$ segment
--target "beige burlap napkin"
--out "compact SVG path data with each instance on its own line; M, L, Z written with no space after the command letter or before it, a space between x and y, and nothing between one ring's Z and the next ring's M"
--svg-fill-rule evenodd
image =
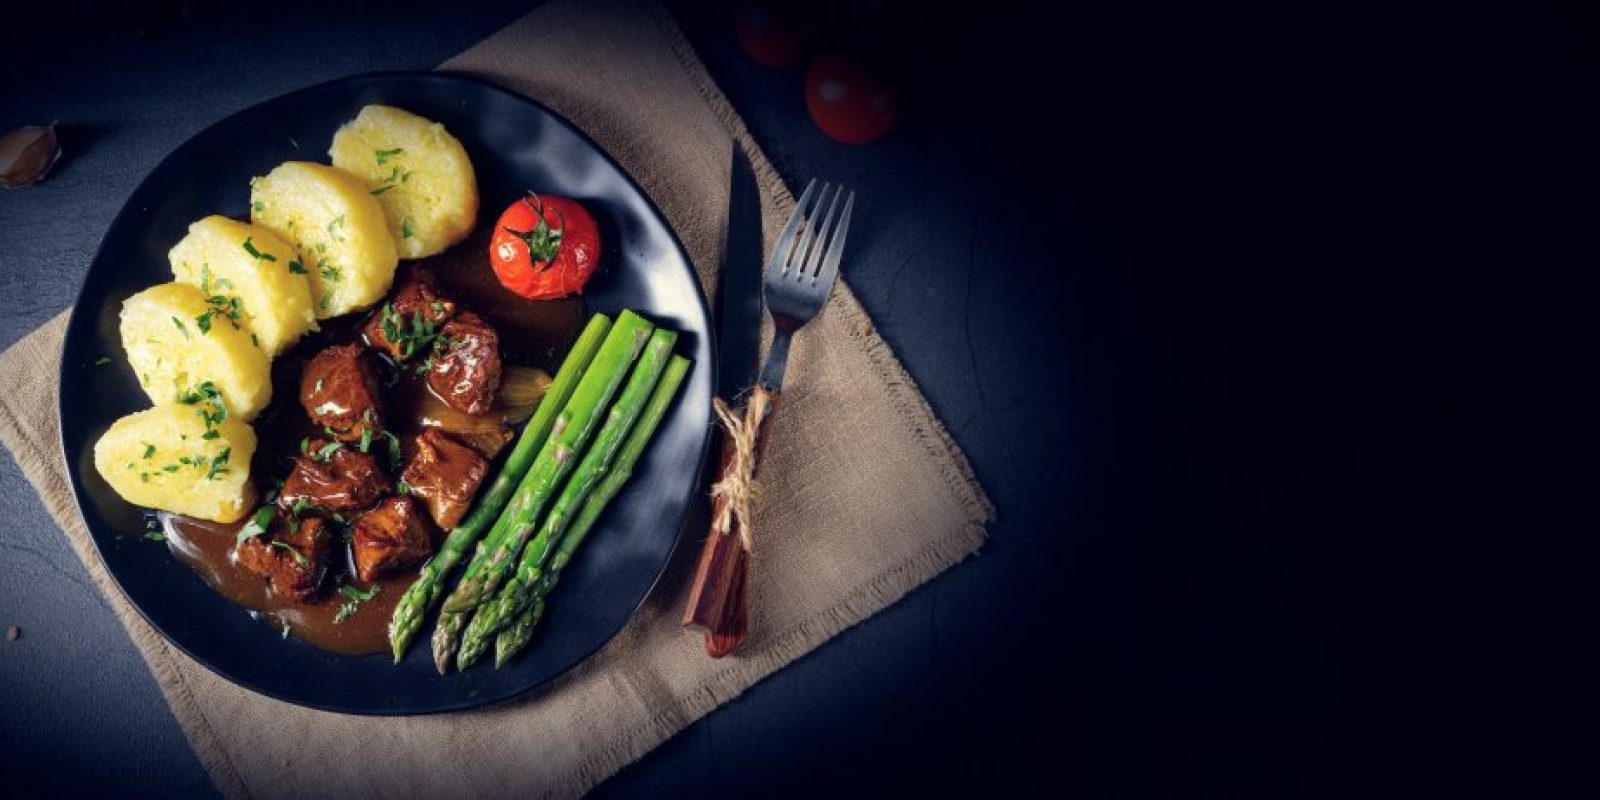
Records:
M364 718L309 710L269 699L228 683L166 644L131 608L106 574L72 501L58 449L54 370L37 368L58 361L65 314L0 354L0 438L15 457L145 657L194 749L224 793L236 797L570 796L580 794L689 724L845 628L872 615L980 546L992 508L962 456L885 343L877 337L848 286L841 283L823 315L793 343L783 407L776 417L764 469L771 478L756 524L760 539L753 565L752 636L737 656L713 662L677 623L703 532L688 531L667 577L620 635L578 668L526 700L476 712L411 718ZM794 201L664 10L571 0L545 5L440 67L476 74L546 103L588 132L650 192L685 244L709 293L715 285L727 205L731 143L737 139L752 156L763 194L765 234L770 245Z

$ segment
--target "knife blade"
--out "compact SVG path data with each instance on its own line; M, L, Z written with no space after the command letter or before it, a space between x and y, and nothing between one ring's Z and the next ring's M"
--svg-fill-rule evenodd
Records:
M731 403L753 384L757 370L762 306L761 283L763 261L761 199L753 167L739 143L734 142L732 152L728 221L718 293L719 339L719 396Z

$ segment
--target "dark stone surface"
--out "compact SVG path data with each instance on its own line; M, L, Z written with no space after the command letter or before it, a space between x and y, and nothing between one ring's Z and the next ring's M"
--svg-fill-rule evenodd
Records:
M791 185L813 175L849 180L862 195L847 279L969 457L1000 511L983 552L700 721L599 788L603 796L742 796L757 785L787 795L843 793L1334 796L1509 791L1525 775L1518 733L1532 725L1532 690L1520 678L1509 549L1497 533L1524 524L1494 477L1511 437L1494 428L1509 382L1485 380L1500 367L1532 373L1509 341L1514 313L1527 308L1506 266L1562 260L1555 237L1520 234L1529 219L1553 229L1576 218L1553 194L1507 188L1527 175L1563 173L1562 147L1585 140L1576 25L1548 29L1456 8L1450 16L1350 10L1072 9L1049 19L968 6L956 15L894 11L889 4L825 4L839 38L876 54L903 83L907 117L889 140L855 149L830 143L805 119L800 70L755 67L732 41L726 9L679 9L702 57ZM69 124L70 157L46 185L0 196L0 344L10 343L69 303L100 230L155 159L211 120L266 97L350 72L429 66L500 26L513 12L458 1L449 17L396 7L321 10L311 26L265 10L206 14L138 41L91 27L25 86L18 69L60 39L10 45L0 75L0 127L58 118ZM169 795L212 791L141 663L10 460L0 462L0 625L22 625L23 640L0 645L0 772ZM1576 334L1573 317L1547 317L1552 341Z

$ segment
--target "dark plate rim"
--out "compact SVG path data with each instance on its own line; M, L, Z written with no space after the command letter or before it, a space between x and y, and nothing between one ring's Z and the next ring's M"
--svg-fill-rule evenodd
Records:
M525 687L450 703L421 706L400 705L380 709L307 701L228 675L184 646L134 601L103 552L100 537L91 529L82 507L85 493L68 450L60 389L65 383L68 363L62 358L57 374L58 449L72 490L74 508L89 533L96 555L124 599L166 642L222 679L261 695L301 707L360 716L421 716L457 712L509 703L547 687L593 657L626 627L663 579L683 538L684 528L696 501L692 495L680 513L672 544L655 576L632 603L632 610L611 633L564 670ZM149 180L198 137L225 122L252 113L264 105L320 91L340 84L371 80L413 80L460 84L500 94L510 99L532 105L569 130L612 166L659 220L680 257L690 268L695 299L706 320L715 321L692 260L677 233L653 198L615 158L581 128L541 102L474 75L455 72L415 71L380 71L339 77L263 100L220 118L184 140L153 166L127 196L137 195ZM702 487L712 438L709 424L702 436L692 487ZM714 324L705 331L712 363L696 367L710 369L710 386L717 386L720 352ZM126 199L98 241L89 266L100 263L107 233L122 224L130 209ZM84 283L79 285L63 336L77 328L83 308L80 300L90 277L86 271Z

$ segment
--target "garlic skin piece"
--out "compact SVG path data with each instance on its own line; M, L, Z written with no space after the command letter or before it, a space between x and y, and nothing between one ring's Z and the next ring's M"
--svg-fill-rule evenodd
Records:
M28 126L11 131L0 138L0 186L7 188L18 188L30 185L43 179L59 159L61 152L55 131L55 124L48 126Z

